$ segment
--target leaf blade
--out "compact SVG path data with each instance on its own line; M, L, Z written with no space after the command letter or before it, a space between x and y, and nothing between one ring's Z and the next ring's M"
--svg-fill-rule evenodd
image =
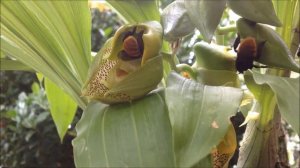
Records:
M173 128L175 153L178 166L187 167L192 166L208 155L211 151L213 147L217 145L224 136L227 131L230 122L223 119L228 117L234 114L238 109L242 96L242 91L238 89L226 87L219 87L207 86L190 80L186 80L173 72L169 77L166 92L166 102L168 107L171 124Z
M76 128L78 135L73 142L76 166L83 167L118 167L122 166L137 167L158 167L175 166L173 155L171 128L169 123L165 104L161 95L157 93L153 93L142 99L130 103L126 103L110 106L97 102L91 102L84 113Z
M72 98L68 95L59 87L54 83L48 79L46 77L45 82L45 87L48 100L51 114L57 129L61 141L63 141L63 138L66 133L68 129L68 127L71 123L74 117L77 107L77 105Z

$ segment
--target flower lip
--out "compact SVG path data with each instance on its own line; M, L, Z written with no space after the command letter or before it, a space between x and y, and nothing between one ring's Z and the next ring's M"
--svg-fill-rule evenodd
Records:
M144 33L144 29L139 32L136 31L137 27L135 27L137 26L133 27L132 31L128 31L123 34L123 50L122 50L118 53L118 57L123 60L126 61L139 58L142 57L144 50L144 45L142 37Z

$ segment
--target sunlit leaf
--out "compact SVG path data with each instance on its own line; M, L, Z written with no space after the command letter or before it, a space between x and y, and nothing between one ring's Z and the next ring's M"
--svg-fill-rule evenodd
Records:
M85 100L80 97L80 90L85 79L91 58L90 53L90 13L87 1L1 1L1 52L12 57L38 72L40 72L45 76L56 83L75 99L78 104L83 108L85 107Z
M31 85L31 89L34 94L38 94L39 93L41 89L40 90L40 85L36 82L35 82Z
M135 101L131 103L127 103L110 106L97 102L91 102L85 110L81 119L76 126L77 136L73 142L75 163L77 167L175 167L174 154L172 140L172 133L170 123L168 117L167 108L161 95L157 93L153 93L143 99Z
M5 58L1 58L0 63L0 69L3 70L15 70L30 71L35 71L30 67L29 67L22 63L18 61L14 60L10 60Z
M274 8L279 19L282 23L282 27L277 27L276 30L283 39L292 52L293 54L293 50L296 51L299 44L299 31L297 31L297 29L299 30L300 29L299 25L300 15L300 2L296 0L284 0L286 1L278 0L273 0ZM298 38L298 40L296 40L295 45L292 41L294 40L293 37L294 35L294 38Z
M71 123L75 114L77 107L77 105L72 98L68 95L59 87L54 83L48 79L46 77L45 81L45 85L46 93L48 100L51 114L57 129L59 136L61 140L62 141L65 134L68 129L68 127Z
M281 26L281 22L280 21L277 17L273 7L272 0L261 0L257 1L249 0L228 0L227 4L233 11L244 18L255 22L269 24L275 26Z
M169 111L169 115L173 131L174 148L176 156L177 165L181 167L188 167L192 166L208 155L211 152L212 148L216 146L224 136L228 129L230 122L229 117L237 112L242 96L242 91L239 89L229 87L213 86L209 86L186 79L172 72L167 82L166 95L166 101Z
M137 23L142 22L155 20L158 21L160 20L160 16L158 8L158 2L155 0L131 0L121 1L111 0L107 0L106 2L111 5L122 18L129 23Z
M224 0L212 0L214 1L208 0L185 0L184 3L190 17L190 18L197 29L199 29L203 37L206 42L210 42L219 23L221 19L224 9L225 11L226 1Z

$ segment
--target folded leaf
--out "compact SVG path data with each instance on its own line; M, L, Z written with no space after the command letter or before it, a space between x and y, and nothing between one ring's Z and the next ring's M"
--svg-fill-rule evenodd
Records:
M227 4L233 11L244 18L245 18L252 21L260 23L263 23L275 26L281 26L281 22L280 21L277 17L272 3L272 0L261 0L257 1L245 0L228 0Z
M211 153L212 148L216 146L224 136L228 129L230 122L229 117L237 112L242 96L242 91L239 89L229 87L213 86L209 86L186 79L172 72L168 79L166 91L166 101L169 111L170 120L173 130L173 136L175 152L177 164L180 167L188 167L192 166Z
M299 122L299 117L295 117L300 115L299 104L300 97L299 96L300 91L299 88L299 82L300 84L299 78L294 79L285 77L281 77L268 75L265 75L254 72L253 77L255 81L258 85L261 85L265 84L269 85L273 92L275 93L278 105L279 110L284 119L290 124L291 124L294 130L299 134L300 132L299 127L300 129Z
M223 12L225 9L226 5L226 1L224 0L212 0L214 1L206 0L184 0L185 6L192 21L198 30L199 29L203 37L206 42L210 42L219 23L221 19Z

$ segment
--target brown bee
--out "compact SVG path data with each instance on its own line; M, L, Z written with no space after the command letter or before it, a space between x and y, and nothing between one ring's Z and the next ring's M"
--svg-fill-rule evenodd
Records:
M266 66L258 66L253 64L254 60L258 58L259 57L258 50L262 47L264 43L260 44L262 45L257 46L255 38L251 37L247 37L241 41L239 35L238 37L234 43L234 49L237 53L236 64L235 63L236 68L239 73L243 73L245 71L254 67L259 68L266 68ZM239 46L237 50L236 49L239 44Z
M143 33L143 31L137 33L136 31L136 27L134 27L133 30L128 32L124 34L123 43L123 49L119 54L118 56L123 60L130 60L140 58L143 54L144 46L142 37Z

